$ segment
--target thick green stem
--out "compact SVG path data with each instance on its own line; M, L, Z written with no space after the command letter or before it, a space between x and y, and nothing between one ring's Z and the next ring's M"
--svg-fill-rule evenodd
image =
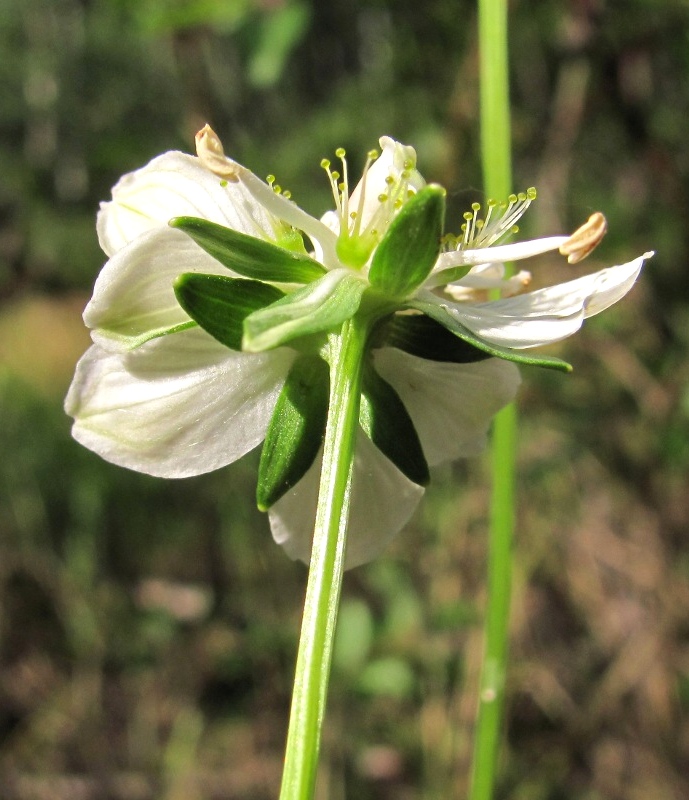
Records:
M503 712L505 680L507 667L514 514L515 461L517 420L515 406L509 406L496 417L493 434L492 457L493 490L491 505L489 544L488 590L483 661L480 680L479 706L474 747L474 758L470 800L489 800L493 797ZM479 28L482 161L486 194L498 200L506 198L511 190L510 110L508 81L507 0L479 0Z
M362 366L369 326L365 320L354 318L344 323L340 334L330 336L330 398L314 537L294 685L280 800L310 800L313 796L316 778L321 730L325 707L332 652L343 573L351 489L351 476L358 422L361 387Z

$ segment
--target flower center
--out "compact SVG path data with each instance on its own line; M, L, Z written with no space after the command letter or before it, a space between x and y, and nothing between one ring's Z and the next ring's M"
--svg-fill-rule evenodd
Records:
M337 255L343 264L358 269L365 265L396 214L405 202L415 191L410 181L414 164L412 159L405 159L402 170L392 170L384 180L385 189L374 197L370 196L376 189L369 184L372 166L380 156L374 149L368 152L361 180L355 190L350 195L348 170L345 150L340 148L334 151L342 166L342 171L331 169L331 162L327 159L321 160L321 166L327 173L335 203L335 211L338 221L338 238L336 248Z
M447 250L460 250L477 249L489 247L508 234L518 232L517 222L537 196L536 188L531 187L525 192L510 195L507 201L499 203L494 200L487 200L485 215L481 217L481 204L473 203L470 211L465 212L463 216L465 221L461 227L461 235L457 236L449 235L445 238L445 246Z

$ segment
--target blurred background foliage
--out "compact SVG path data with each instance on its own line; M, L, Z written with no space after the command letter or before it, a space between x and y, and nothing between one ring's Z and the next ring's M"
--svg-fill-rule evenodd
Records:
M263 800L277 795L305 573L272 543L266 519L254 509L255 454L213 475L169 483L114 468L72 442L61 404L76 361L89 342L79 316L101 264L93 214L119 176L169 148L191 150L194 131L209 120L235 158L263 175L274 173L308 211L321 214L331 202L318 161L344 145L357 165L384 132L416 146L423 174L449 188L450 221L482 194L478 162L476 8L466 0L0 0L0 796L6 800ZM498 799L528 800L678 800L689 796L689 363L689 128L689 6L685 0L515 0L510 9L515 190L537 185L540 198L523 223L528 235L571 231L598 208L607 214L611 232L592 258L575 269L545 256L535 269L535 282L547 283L656 250L639 284L623 303L553 350L576 365L572 376L526 370L521 405L519 514L508 709ZM440 468L420 510L383 559L346 576L319 791L328 800L462 798L466 793L484 604L485 522L489 491L485 460Z

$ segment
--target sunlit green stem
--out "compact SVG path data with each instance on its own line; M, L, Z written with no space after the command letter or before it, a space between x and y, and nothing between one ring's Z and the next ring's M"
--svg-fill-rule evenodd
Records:
M479 0L479 14L478 19L479 33L480 83L480 129L482 166L485 193L496 200L505 200L512 190L510 105L509 91L508 42L507 38L508 22L507 0Z
M351 488L351 471L357 431L360 399L362 366L369 326L365 320L354 318L345 322L339 335L330 335L330 401L324 445L323 463L313 545L296 670L280 800L310 800L314 794L319 749L343 571Z
M488 590L483 661L480 680L479 708L474 746L474 758L470 800L489 800L493 797L504 702L504 694L508 649L508 632L512 563L511 553L514 523L515 458L517 421L515 406L509 406L496 417L493 434L492 455L493 486L490 516ZM485 190L488 196L499 200L507 197L511 191L510 113L508 79L507 0L479 0L480 95L481 101L481 147Z

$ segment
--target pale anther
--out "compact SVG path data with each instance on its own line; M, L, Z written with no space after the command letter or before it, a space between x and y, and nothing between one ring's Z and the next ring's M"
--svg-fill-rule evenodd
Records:
M589 255L601 241L607 230L607 222L602 212L594 212L589 219L570 236L559 248L560 253L568 257L568 263L573 264L577 263Z
M220 177L233 182L238 182L241 168L238 164L225 156L223 147L219 137L207 123L195 136L197 156L204 167Z

